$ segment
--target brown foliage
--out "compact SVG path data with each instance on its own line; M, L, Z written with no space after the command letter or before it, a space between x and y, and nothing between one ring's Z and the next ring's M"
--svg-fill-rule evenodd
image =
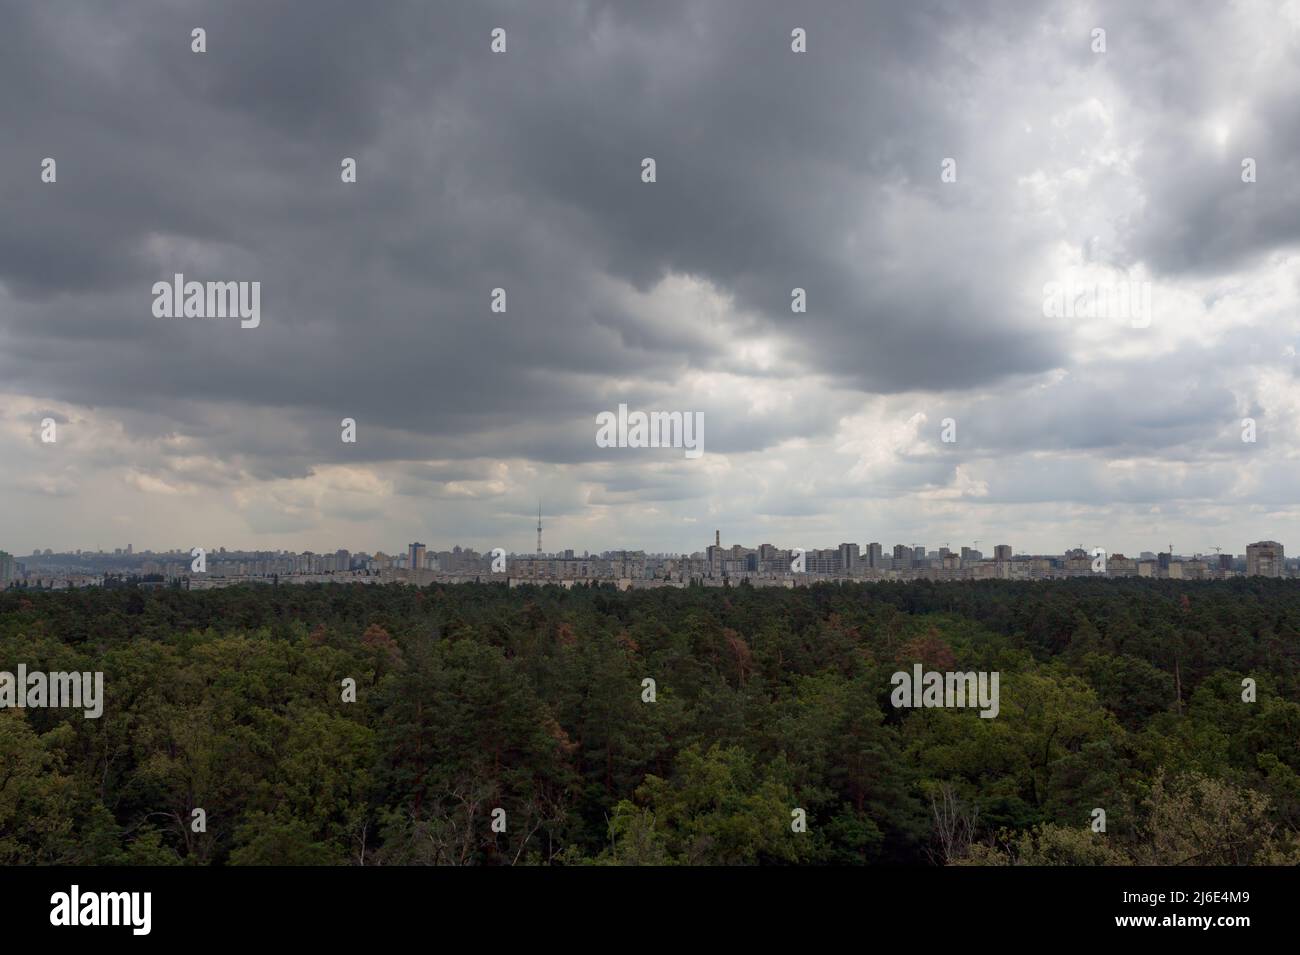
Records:
M939 634L937 628L932 626L924 636L914 638L901 646L895 661L910 664L921 663L929 669L944 671L952 671L955 667L955 657L950 646Z
M729 628L724 628L723 634L736 663L739 684L743 686L753 669L752 653L748 645L738 632Z

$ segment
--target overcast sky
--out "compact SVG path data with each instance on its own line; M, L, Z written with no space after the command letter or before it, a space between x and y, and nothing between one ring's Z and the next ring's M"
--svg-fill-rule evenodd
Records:
M211 546L394 551L412 541L532 551L540 498L548 548L697 550L712 542L814 547L872 541L1055 552L1077 545L1190 553L1272 537L1300 552L1296 451L1300 433L1300 2L776 2L543 0L85 3L0 1L0 550ZM260 281L261 323L154 316L152 285L179 272L196 281ZM596 415L618 407L704 413L704 453L596 446ZM1045 315L1046 288L1061 283L1148 289L1150 317ZM341 182L343 158L357 159L357 183ZM357 420L356 444L340 440L342 418ZM506 313L489 310L494 287L507 290ZM807 289L807 312L791 312L794 287ZM193 28L206 29L207 53L191 52ZM642 158L655 158L657 182L642 182ZM808 52L791 51L793 29L806 30ZM506 53L489 49L495 27L506 30ZM57 441L42 442L42 419L57 421ZM42 182L43 158L56 159L57 181ZM956 159L956 182L941 181L944 159Z

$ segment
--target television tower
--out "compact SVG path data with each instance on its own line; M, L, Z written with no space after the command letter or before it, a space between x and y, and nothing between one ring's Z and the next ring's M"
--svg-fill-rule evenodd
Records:
M541 508L540 500L539 502L537 532L537 557L541 558L543 553L542 544L542 531Z

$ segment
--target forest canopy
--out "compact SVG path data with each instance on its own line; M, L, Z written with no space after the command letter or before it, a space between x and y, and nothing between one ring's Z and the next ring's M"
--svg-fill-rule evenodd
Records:
M130 588L0 593L0 669L103 672L103 716L56 708L0 708L0 864L553 864L557 865L906 864L1282 864L1300 860L1300 582L1257 578L1212 582L1129 580L818 585L810 588L508 588L500 584L243 586L198 592ZM972 709L895 707L890 676L920 665L931 670L1000 673L1000 708L991 720Z

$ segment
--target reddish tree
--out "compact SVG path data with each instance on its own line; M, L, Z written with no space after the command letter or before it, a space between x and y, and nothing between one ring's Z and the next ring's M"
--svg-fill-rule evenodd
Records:
M921 663L928 668L943 671L952 671L955 666L955 657L950 646L940 635L936 627L931 626L925 635L916 637L905 643L900 649L895 661L910 664Z

